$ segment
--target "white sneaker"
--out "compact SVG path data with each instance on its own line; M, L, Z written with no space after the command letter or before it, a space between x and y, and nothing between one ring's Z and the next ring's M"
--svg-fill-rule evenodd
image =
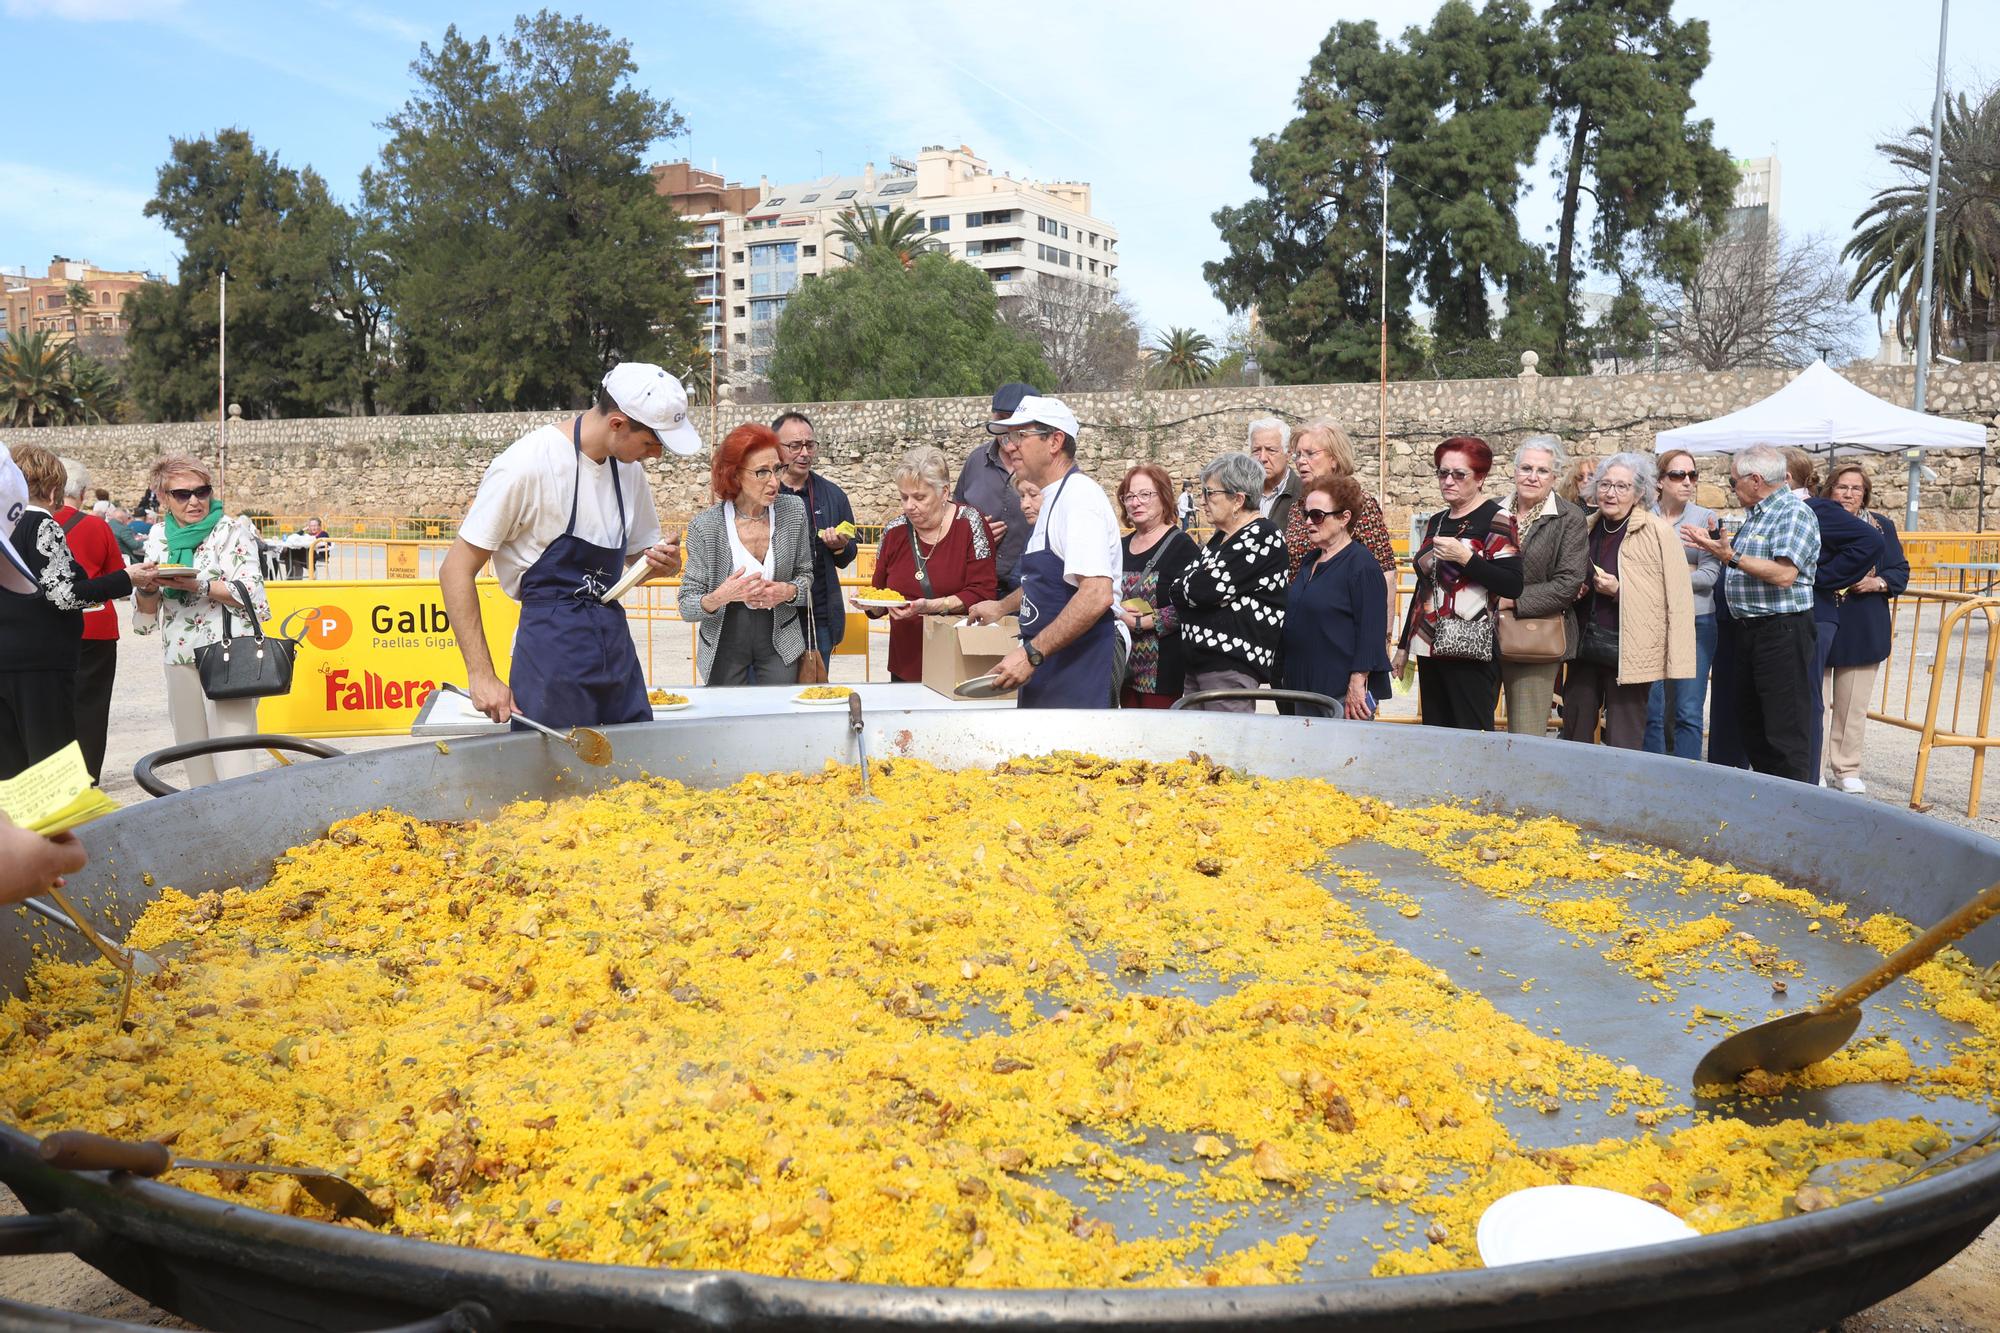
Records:
M1839 779L1839 787L1841 791L1853 794L1866 794L1867 789L1864 781L1857 776L1846 776Z

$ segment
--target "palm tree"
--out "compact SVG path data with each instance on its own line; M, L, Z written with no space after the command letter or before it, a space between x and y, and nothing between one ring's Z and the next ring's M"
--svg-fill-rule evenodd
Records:
M18 333L0 344L0 424L23 426L52 424L65 415L68 390L68 347L53 344L46 330Z
M852 258L877 247L893 252L906 270L910 268L917 255L936 250L937 246L922 218L897 206L882 214L871 208L858 213L851 207L841 214L832 234L845 242L855 251Z
M1152 360L1151 375L1156 385L1163 388L1190 388L1208 379L1215 371L1214 345L1208 336L1185 327L1174 327L1164 331L1155 343L1146 349Z
M85 283L79 281L68 284L66 291L66 302L75 326L70 344L74 347L81 347L86 328L86 318L94 304L90 290Z
M1967 359L1994 360L2000 353L2000 193L2000 87L1974 102L1963 93L1948 101L1939 136L1939 184L1931 335L1933 347L1957 345ZM1877 145L1879 150L1904 177L1900 183L1877 192L1871 205L1855 220L1856 232L1841 253L1858 264L1848 290L1849 300L1871 288L1870 307L1878 317L1893 304L1897 330L1906 343L1915 345L1922 277L1931 134L1928 126L1917 126L1899 141Z
M73 351L69 358L63 421L59 424L96 424L116 421L123 399L123 388L117 377L103 361Z

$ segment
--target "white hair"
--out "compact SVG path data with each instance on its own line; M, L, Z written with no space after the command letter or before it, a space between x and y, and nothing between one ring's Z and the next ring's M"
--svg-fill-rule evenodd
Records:
M1593 502L1606 474L1613 467L1625 468L1635 483L1636 505L1650 511L1657 500L1657 479L1653 460L1649 455L1633 452L1621 452L1604 459L1598 466L1591 482L1591 494Z
M1526 437L1516 448L1514 455L1517 466L1522 454L1532 451L1541 451L1550 455L1552 468L1559 476L1567 466L1569 459L1563 444L1557 436L1550 434L1537 434Z
M109 514L112 508L112 502L108 500L98 500L92 507L91 513L99 517L104 517Z
M1291 432L1289 425L1282 419L1275 417L1267 417L1253 420L1249 424L1246 436L1246 448L1253 446L1256 433L1267 430L1274 430L1279 434L1281 451L1289 451Z
M64 497L81 497L86 494L89 478L88 471L80 461L61 456L58 460L66 475Z
M1771 486L1784 487L1789 485L1788 461L1781 450L1769 444L1756 444L1737 453L1732 462L1732 471L1739 476L1755 475Z

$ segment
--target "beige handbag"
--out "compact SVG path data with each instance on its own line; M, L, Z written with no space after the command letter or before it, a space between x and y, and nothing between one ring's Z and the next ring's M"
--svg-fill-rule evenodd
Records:
M1565 617L1561 614L1543 617L1519 618L1511 607L1497 612L1496 633L1500 660L1520 664L1548 664L1562 662L1567 651Z

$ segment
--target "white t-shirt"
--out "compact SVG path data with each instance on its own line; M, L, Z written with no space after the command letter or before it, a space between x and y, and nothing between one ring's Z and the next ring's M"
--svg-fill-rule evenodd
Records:
M1063 560L1065 581L1075 588L1083 578L1104 577L1116 580L1123 571L1123 555L1118 523L1110 501L1103 489L1080 471L1045 487L1042 506L1026 548L1028 553L1048 550Z
M518 599L521 578L568 526L573 493L576 501L574 536L596 546L617 547L621 525L614 493L612 468L623 469L616 478L625 510L626 556L640 552L660 541L660 524L642 466L636 463L594 462L576 452L568 424L545 426L516 441L490 463L458 534L471 544L493 552L492 566L503 591Z

